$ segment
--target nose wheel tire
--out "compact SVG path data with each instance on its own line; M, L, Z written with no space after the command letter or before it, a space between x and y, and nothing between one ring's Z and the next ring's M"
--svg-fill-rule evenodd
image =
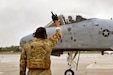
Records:
M66 70L64 75L74 75L74 73L71 69L67 69L69 70Z

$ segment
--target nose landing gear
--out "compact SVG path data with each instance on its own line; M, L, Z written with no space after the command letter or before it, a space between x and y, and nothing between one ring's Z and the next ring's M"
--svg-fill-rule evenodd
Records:
M74 52L70 51L72 52L68 52L67 63L68 61L68 68L70 68L66 70L64 74L65 75L74 75L74 70L73 72L72 67L76 67L76 71L77 70L79 58L80 54L80 51L79 53L78 60L76 61L73 60L76 58L76 57L78 53L78 51Z

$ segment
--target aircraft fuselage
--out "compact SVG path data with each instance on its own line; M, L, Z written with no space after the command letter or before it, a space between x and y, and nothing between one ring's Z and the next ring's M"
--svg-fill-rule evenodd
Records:
M104 50L102 51L107 50L111 50L113 46L113 20L109 20L99 19L93 18L95 19L90 19L83 21L75 23L63 25L61 25L62 34L62 38L57 44L53 50L61 50L65 51L72 50L76 51L77 50L97 50L95 51L102 50L100 51ZM53 34L55 33L55 27L49 27L47 28L46 28L48 36L49 37ZM28 41L29 40L33 39L32 33L31 35L29 35L23 38L20 43L23 44L23 40L24 42L24 43Z

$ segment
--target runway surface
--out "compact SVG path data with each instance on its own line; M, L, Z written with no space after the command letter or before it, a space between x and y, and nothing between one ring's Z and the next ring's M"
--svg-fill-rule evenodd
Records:
M98 63L113 64L113 55L106 55L102 56L101 54L82 54L81 53L79 62L78 66L78 70L76 72L76 70L73 66L73 70L75 73L75 75L86 75L86 67L90 64L95 62ZM19 75L19 62L20 54L0 54L0 75ZM63 55L60 57L51 56L52 63L51 65L52 75L64 75L65 70L69 69L68 68L67 63L67 55Z

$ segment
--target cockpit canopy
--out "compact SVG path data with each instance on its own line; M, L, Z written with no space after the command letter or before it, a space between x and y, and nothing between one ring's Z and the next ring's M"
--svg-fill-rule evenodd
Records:
M58 16L59 20L61 26L62 25L74 23L86 20L88 19L81 17L83 16L77 15L75 20L71 17L73 16L68 16L67 20L63 15L60 15ZM54 21L50 21L45 27L47 28L48 27L54 27L55 26L53 22Z

